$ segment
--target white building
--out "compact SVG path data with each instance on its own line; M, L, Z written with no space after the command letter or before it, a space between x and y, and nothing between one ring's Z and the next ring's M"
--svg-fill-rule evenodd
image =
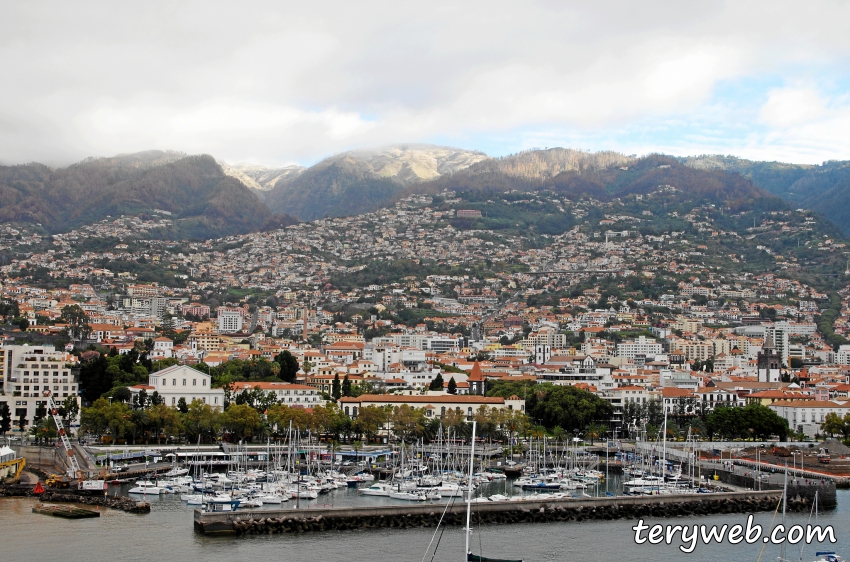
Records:
M633 359L638 355L643 355L649 357L654 357L663 353L662 345L655 340L644 336L639 336L637 339L620 343L617 346L617 356L629 359Z
M243 323L242 316L239 312L233 311L220 311L218 315L218 329L219 333L236 333L242 331Z
M240 392L243 390L252 390L258 388L266 393L270 392L275 394L279 403L292 407L303 407L310 408L320 405L324 405L326 402L322 397L320 389L311 386L281 382L237 382L232 384L234 392Z
M778 415L788 421L789 428L793 431L801 431L812 438L817 433L821 433L820 426L825 420L826 414L835 413L843 418L846 413L850 412L850 403L839 404L831 401L809 400L780 400L768 405L770 409L774 410Z
M152 359L172 358L173 354L173 341L168 338L160 336L155 339L152 351L150 357Z
M4 396L0 396L0 402L6 402L12 416L12 422L14 427L22 415L29 426L33 425L37 408L42 405L46 407L47 399L43 396L44 391L50 391L55 402L60 404L69 397L74 397L79 401L79 378L77 357L62 351L57 351L51 346L5 345L1 356L4 362L2 371L4 375L3 386Z
M185 365L175 365L150 374L148 384L129 387L130 391L135 395L144 389L149 399L155 391L163 400L164 404L175 407L182 397L187 404L195 400L199 400L214 407L221 409L224 403L224 390L219 388L214 390L211 386L211 377L207 374Z

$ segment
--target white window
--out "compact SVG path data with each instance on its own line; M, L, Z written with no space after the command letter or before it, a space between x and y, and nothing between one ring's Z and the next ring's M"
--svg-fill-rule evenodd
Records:
M193 379L193 386L196 386L196 379Z

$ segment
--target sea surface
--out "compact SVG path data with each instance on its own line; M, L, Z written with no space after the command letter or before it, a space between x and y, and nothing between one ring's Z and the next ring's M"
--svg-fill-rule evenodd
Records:
M450 527L435 536L434 529L340 531L299 535L268 535L233 537L205 537L193 531L193 511L175 496L150 497L152 512L144 516L103 509L100 519L67 520L32 513L33 499L0 499L0 562L35 561L132 561L145 560L191 562L196 561L366 561L385 562L464 561L464 531L458 527ZM472 551L486 556L533 561L711 561L775 561L780 553L778 546L758 544L724 544L700 545L689 555L678 550L678 543L670 545L634 544L633 522L628 520L506 525L477 525L473 514ZM846 559L850 557L850 490L838 490L838 508L819 515L818 524L834 526L837 543L833 545L810 545L800 555L800 546L788 546L786 560L813 561L817 549L834 550ZM358 496L354 490L341 489L300 506L308 510L310 504L357 505L383 505L393 500ZM745 514L646 520L647 523L724 525L746 524ZM787 524L809 523L809 514L788 514ZM504 492L505 482L498 482L480 490L482 494ZM755 522L772 528L773 513L759 513ZM439 542L439 548L432 558L434 545Z

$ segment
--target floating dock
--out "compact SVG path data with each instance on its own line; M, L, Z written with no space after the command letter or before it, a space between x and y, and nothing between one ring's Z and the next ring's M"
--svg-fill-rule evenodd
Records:
M100 512L73 506L65 506L40 504L32 507L32 512L52 516L73 519L101 517Z
M653 517L691 516L728 513L750 513L775 510L782 495L782 490L731 492L704 494L679 494L648 496L616 496L593 498L577 498L548 501L525 500L521 501L477 502L472 503L472 517L475 522L504 524L517 523ZM466 502L458 498L446 509L446 503L412 503L388 506L321 508L274 510L240 510L222 513L211 513L196 509L194 513L194 527L196 532L207 535L265 534L316 532L375 528L435 527L443 516L443 524L460 525L465 524ZM810 508L806 499L789 498L788 509L794 511L804 511Z

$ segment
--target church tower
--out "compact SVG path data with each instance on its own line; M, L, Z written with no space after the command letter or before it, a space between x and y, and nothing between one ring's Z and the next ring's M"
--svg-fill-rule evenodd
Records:
M759 382L781 382L781 375L780 371L781 363L781 357L776 351L772 333L767 333L762 351L757 354L757 370Z
M485 379L479 363L476 361L467 379L469 386L469 395L485 395Z

